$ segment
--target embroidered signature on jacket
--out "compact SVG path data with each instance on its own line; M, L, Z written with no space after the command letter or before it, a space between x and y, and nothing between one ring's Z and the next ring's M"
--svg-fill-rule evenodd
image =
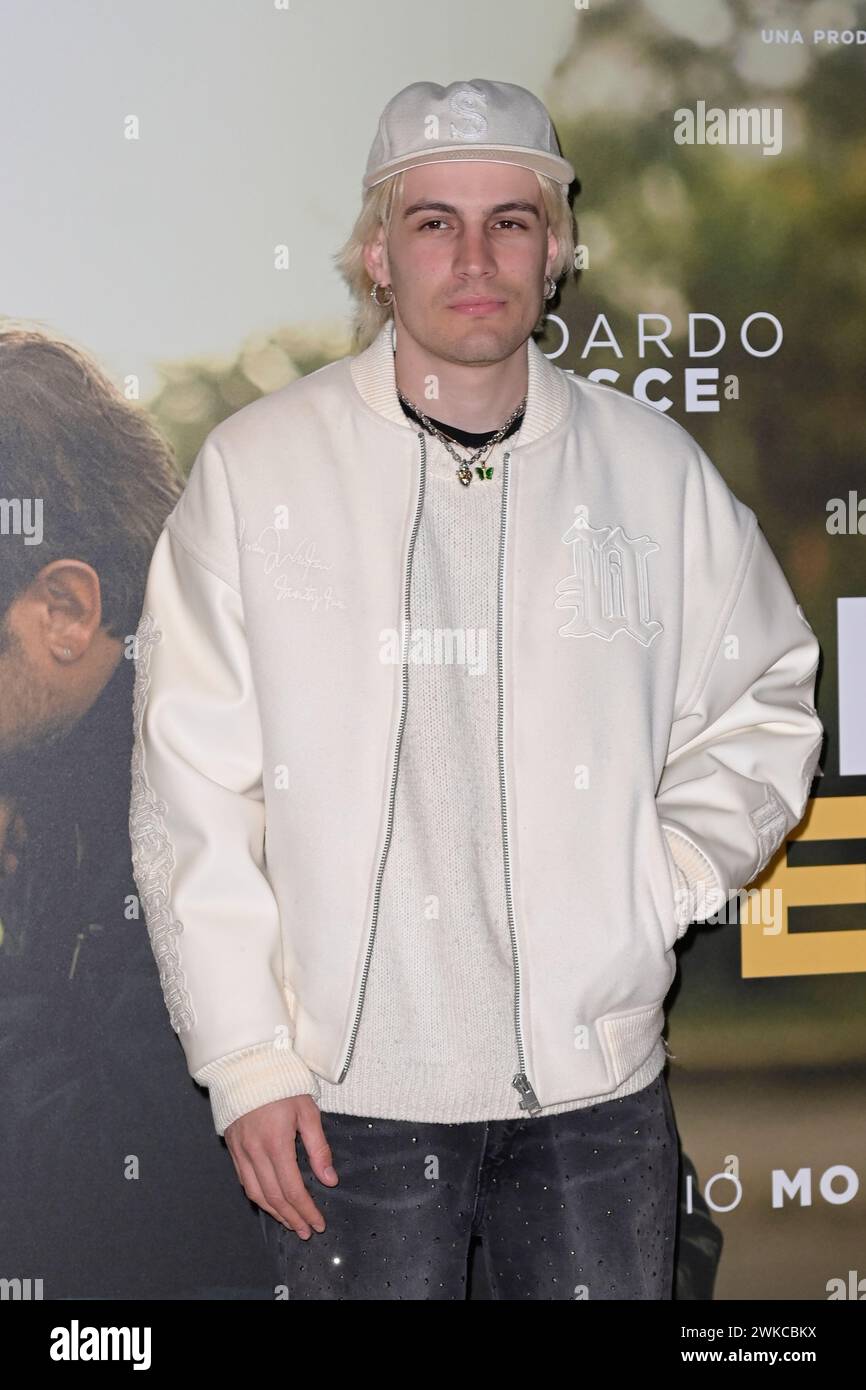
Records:
M330 584L324 588L306 583L310 570L330 570L332 566L316 555L316 542L310 538L303 538L290 550L283 553L282 548L287 529L273 524L266 525L253 541L245 541L246 519L241 517L238 532L238 549L264 556L264 574L274 574L273 586L279 599L289 598L312 604L313 610L336 608L345 609L347 605ZM302 566L302 587L296 587L282 567L286 565Z

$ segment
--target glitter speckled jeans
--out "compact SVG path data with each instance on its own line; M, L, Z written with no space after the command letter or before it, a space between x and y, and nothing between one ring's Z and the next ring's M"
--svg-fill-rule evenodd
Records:
M330 1189L313 1176L302 1140L296 1140L301 1176L325 1219L326 1229L305 1241L258 1208L263 1236L274 1261L275 1297L292 1300L562 1300L671 1300L680 1149L667 1082L662 1073L647 1087L627 1097L557 1115L471 1123L419 1123L322 1112L322 1120L341 1182Z

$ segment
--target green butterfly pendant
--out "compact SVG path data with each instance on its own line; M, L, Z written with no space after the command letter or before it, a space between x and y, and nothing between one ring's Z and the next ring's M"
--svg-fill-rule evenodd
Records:
M491 479L493 475L493 466L484 466L476 465L476 472L479 478Z

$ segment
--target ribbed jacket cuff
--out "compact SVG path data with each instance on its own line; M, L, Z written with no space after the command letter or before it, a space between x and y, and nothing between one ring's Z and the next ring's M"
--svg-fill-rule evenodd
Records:
M692 922L704 920L719 910L726 901L726 895L722 889L712 865L706 856L694 843L679 832L663 825L665 841L668 848L675 901L675 919L678 925L677 939L683 936Z
M318 1103L320 1090L317 1076L291 1048L273 1041L268 1041L229 1054L208 1064L192 1076L197 1083L208 1088L212 1112L217 1134L222 1135L234 1120L260 1106L297 1095L311 1094Z

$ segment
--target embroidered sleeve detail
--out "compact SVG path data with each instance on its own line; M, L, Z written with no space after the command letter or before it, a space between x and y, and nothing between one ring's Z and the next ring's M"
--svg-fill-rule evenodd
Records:
M759 866L752 878L767 864L784 840L787 832L788 820L786 809L772 786L765 784L766 798L758 807L749 813L749 819L758 843L759 853Z
M147 780L144 765L143 718L150 682L150 657L154 644L162 639L162 634L151 614L142 615L136 634L136 652L133 700L133 749L131 761L131 796L129 822L133 872L140 894L150 941L157 964L164 997L172 1027L178 1034L193 1028L195 1015L181 963L178 943L184 927L174 918L170 904L170 882L174 864L174 852L165 822L166 803L158 799Z

